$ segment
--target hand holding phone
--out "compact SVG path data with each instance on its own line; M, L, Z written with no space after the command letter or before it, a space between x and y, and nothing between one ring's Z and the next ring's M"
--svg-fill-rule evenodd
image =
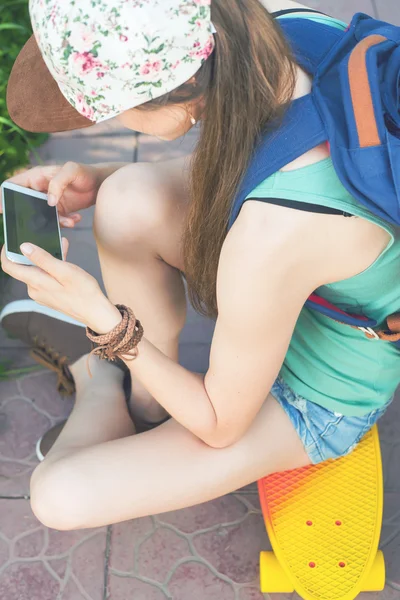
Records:
M62 248L59 221L56 207L48 205L46 194L20 186L7 181L1 185L2 196L4 236L6 256L11 262L27 265L34 264L20 251L20 245L25 242L30 242L45 250L55 258L64 259Z
M5 245L2 249L0 257L2 270L15 279L26 284L29 297L36 302L56 311L60 312L89 327L100 334L110 332L121 320L121 315L119 311L104 294L95 278L77 266L66 261L57 259L41 248L28 242L22 244L23 255L30 259L30 266L13 262L6 256ZM68 250L68 241L63 237L63 252L66 257Z
M113 173L120 164L111 164L109 168L103 168L103 166L87 165L69 161L61 165L39 165L14 175L8 182L48 194L49 202L51 206L57 205L61 227L72 228L81 221L82 217L77 211L83 210L95 204L99 188L104 179ZM2 212L0 202L0 213Z

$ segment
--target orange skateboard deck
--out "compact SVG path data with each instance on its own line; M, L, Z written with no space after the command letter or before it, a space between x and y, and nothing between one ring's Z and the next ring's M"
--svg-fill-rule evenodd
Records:
M261 592L266 593L295 591L305 600L353 600L361 591L381 591L385 584L385 568L383 554L378 548L382 522L383 504L383 478L378 429L375 425L350 455L303 468L271 475L258 482L260 499L266 527L274 552L262 552L260 559Z

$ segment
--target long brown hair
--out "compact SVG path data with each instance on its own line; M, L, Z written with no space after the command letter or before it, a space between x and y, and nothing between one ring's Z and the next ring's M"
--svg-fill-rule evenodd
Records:
M190 180L190 206L183 241L184 270L188 285L189 297L196 311L213 317L217 316L216 282L219 257L226 234L232 201L249 164L252 153L261 134L279 122L291 100L295 85L295 63L290 49L278 24L258 0L212 0L212 20L216 29L214 52L191 80L170 93L142 106L141 109L152 109L169 104L178 104L204 97L205 109L202 118L200 138L192 158Z

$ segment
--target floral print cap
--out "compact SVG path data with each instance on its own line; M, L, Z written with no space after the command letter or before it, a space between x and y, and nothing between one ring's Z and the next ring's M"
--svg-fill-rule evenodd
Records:
M30 13L35 37L45 63L63 95L79 113L93 122L103 121L172 91L191 78L211 54L214 48L213 27L211 21L211 0L30 0Z

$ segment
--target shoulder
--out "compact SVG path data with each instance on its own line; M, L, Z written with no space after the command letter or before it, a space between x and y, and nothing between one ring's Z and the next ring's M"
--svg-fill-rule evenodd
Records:
M313 213L277 206L256 200L248 200L243 206L238 218L229 232L224 244L221 257L225 264L240 262L243 269L246 265L258 265L261 270L272 263L279 266L280 271L293 270L295 277L305 281L305 285L309 285L317 287L352 277L367 269L379 256L389 243L390 235L380 227L362 218L345 218L341 216Z
M269 324L271 311L278 317L283 306L288 319L294 323L307 297L318 287L322 285L323 271L319 266L321 262L311 243L305 239L304 232L311 230L304 224L312 218L307 213L297 214L299 211L283 209L284 213L280 213L281 208L259 202L247 201L225 239L220 256L217 281L218 312L225 322L235 320L235 315L246 313L247 328L260 332L262 321Z

